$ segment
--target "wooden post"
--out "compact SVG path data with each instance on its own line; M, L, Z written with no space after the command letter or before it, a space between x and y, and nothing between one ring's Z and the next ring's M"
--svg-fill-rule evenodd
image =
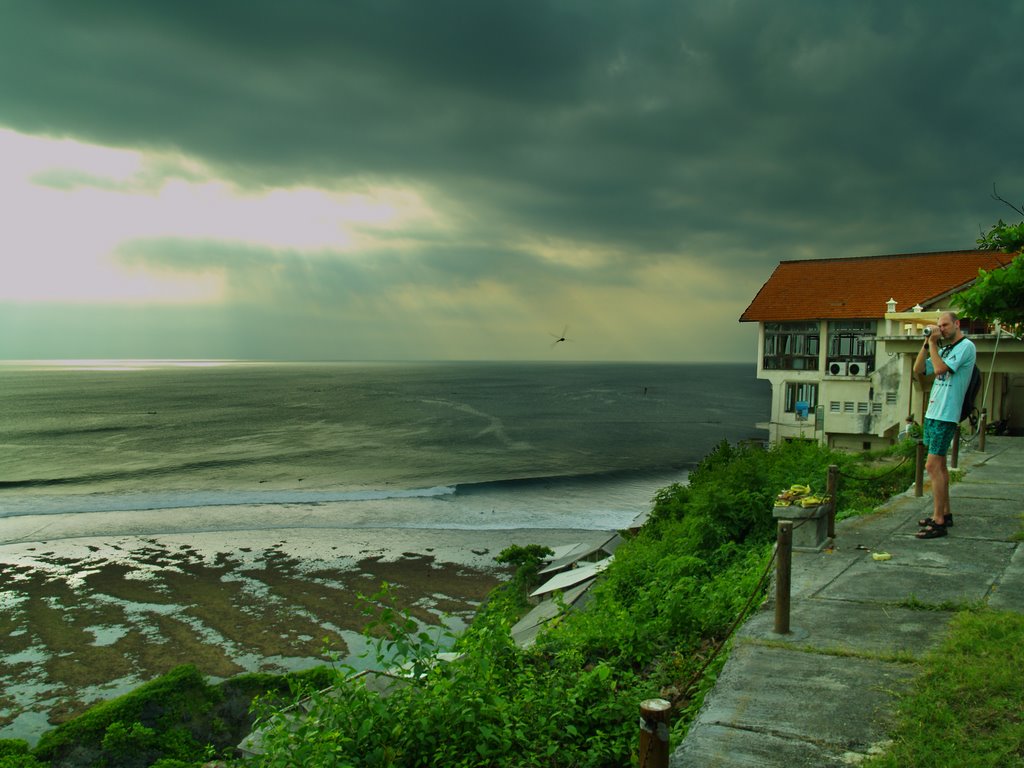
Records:
M839 469L838 465L833 464L828 467L827 482L827 492L829 499L829 503L827 537L834 542L835 536L835 522Z
M985 451L986 433L987 409L982 409L980 413L978 429L979 431L979 438L978 447L979 451Z
M950 468L955 469L958 467L958 459L960 440L960 429L958 424L954 432L951 449L950 464Z
M778 634L789 634L790 630L791 559L792 553L793 522L789 520L779 520L777 532L776 579L776 596L774 632Z
M669 768L669 724L672 706L670 702L664 699L657 698L642 701L640 705L640 717L639 768Z
M915 480L915 497L921 497L923 494L923 481L925 457L925 448L923 443L919 441L916 447Z

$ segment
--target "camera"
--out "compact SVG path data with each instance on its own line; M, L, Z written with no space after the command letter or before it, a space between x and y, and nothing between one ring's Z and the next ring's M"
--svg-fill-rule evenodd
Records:
M928 326L923 329L923 336L926 338L930 336L933 330L931 326Z

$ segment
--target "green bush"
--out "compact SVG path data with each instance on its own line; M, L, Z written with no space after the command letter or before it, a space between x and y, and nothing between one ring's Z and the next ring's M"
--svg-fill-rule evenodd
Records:
M210 709L220 698L220 692L207 685L203 677L193 665L180 667L124 696L99 704L80 716L43 735L35 750L37 756L51 761L61 759L73 752L94 752L97 765L139 766L145 768L161 756L188 759L203 752L203 744L192 737L188 729L191 723Z
M28 743L22 740L8 739L0 739L0 768L47 768L47 764L39 761L30 753Z
M177 762L192 766L219 754L231 753L250 728L253 718L249 712L253 698L260 695L279 704L291 698L293 687L303 680L308 685L327 686L334 676L323 668L286 676L261 674L240 675L217 685L209 685L195 666L187 665L179 667L123 696L96 705L78 717L44 734L33 752L36 757L57 763L74 756L75 763L122 768L148 768L162 760L166 768L171 768Z
M255 761L257 765L279 768L298 766L391 766L422 765L477 766L621 765L619 756L629 750L633 734L607 733L607 723L633 721L636 697L607 663L581 669L579 658L568 654L557 656L522 651L513 643L506 623L484 619L485 626L476 628L474 648L455 662L434 665L384 698L364 688L359 678L342 682L331 692L307 692L300 705L310 716L296 719L294 710L267 713L263 742L267 754ZM402 621L391 627L392 634L402 634Z
M704 657L710 645L722 641L739 613L757 602L774 535L773 500L780 489L798 482L824 491L828 465L837 457L814 444L790 443L771 450L723 443L692 472L687 486L676 485L658 492L648 524L618 547L614 562L592 589L586 610L569 612L549 625L530 650L517 647L508 633L524 586L535 573L536 550L519 546L501 554L524 570L520 576L496 591L455 646L463 655L451 664L429 664L429 657L441 648L408 617L395 610L380 613L387 625L378 658L408 663L414 674L386 699L364 689L358 681L341 682L331 693L306 693L307 718L295 719L294 710L263 713L265 755L254 762L262 766L388 766L409 765L482 766L621 766L630 762L636 741L636 707L641 700L657 695L662 687L700 678L682 695L688 702L699 696Z

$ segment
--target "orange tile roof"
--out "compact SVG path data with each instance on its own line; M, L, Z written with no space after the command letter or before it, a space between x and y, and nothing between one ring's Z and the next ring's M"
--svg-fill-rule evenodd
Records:
M979 268L990 270L1005 266L1012 257L997 251L962 250L928 253L842 258L782 261L741 316L740 322L774 322L821 319L867 319L884 317L887 300L895 298L898 312L908 311L916 304L924 306L968 285L977 278Z

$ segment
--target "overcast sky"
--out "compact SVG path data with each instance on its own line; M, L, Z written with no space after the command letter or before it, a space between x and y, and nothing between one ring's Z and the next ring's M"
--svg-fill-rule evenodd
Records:
M780 260L972 248L981 230L1014 213L990 197L993 188L1018 204L1024 200L1023 0L873 0L575 0L345 0L271 1L0 0L0 358L219 358L317 360L437 359L754 361L757 329L737 319Z

